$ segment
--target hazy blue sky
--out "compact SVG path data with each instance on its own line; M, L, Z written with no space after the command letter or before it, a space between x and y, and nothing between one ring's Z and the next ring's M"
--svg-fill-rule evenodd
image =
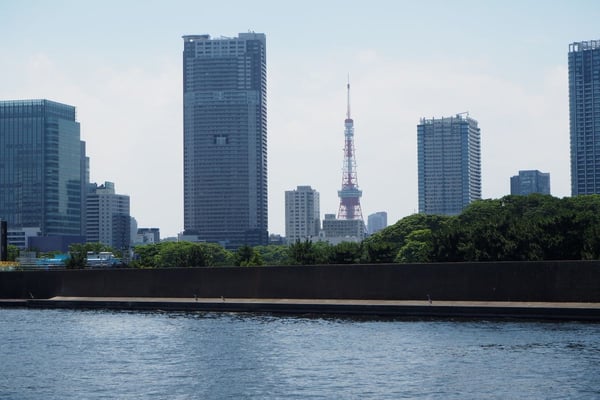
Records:
M301 1L54 1L0 0L0 99L46 98L75 106L91 164L91 181L115 181L117 192L131 196L131 212L141 227L160 227L162 236L175 235L183 228L182 171L182 34L232 36L250 30L267 34L268 94L269 229L273 233L284 233L284 191L308 184L321 193L321 214L337 212L342 169L346 79L350 73L359 187L364 191L361 201L364 215L387 210L390 224L417 210L416 126L422 117L440 117L468 111L481 127L483 198L498 198L510 192L509 178L521 169L538 169L551 174L552 195L570 196L567 66L568 43L600 38L600 1Z

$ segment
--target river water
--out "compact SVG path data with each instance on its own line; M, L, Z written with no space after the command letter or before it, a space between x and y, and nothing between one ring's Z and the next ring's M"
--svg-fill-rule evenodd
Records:
M299 317L222 313L168 313L59 310L0 309L0 399L391 399L412 398L435 399L600 399L600 324L568 322L543 322L345 319L324 317Z

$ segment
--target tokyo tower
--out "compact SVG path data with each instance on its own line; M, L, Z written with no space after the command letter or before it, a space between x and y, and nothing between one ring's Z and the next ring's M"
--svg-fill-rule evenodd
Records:
M354 129L350 111L350 84L348 80L347 87L347 115L345 121L345 127L344 134L345 136L344 159L342 181L342 186L338 193L340 200L339 209L337 219L346 220L360 220L364 222L360 204L360 199L362 192L358 187L356 169L356 165L354 143Z

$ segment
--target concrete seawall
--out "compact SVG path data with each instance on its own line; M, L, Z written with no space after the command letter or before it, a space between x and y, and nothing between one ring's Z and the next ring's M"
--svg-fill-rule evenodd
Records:
M278 267L234 267L138 270L129 269L31 271L0 272L0 299L48 299L56 296L71 297L105 297L174 298L190 299L195 298L286 299L425 300L429 297L434 301L544 302L600 303L600 261L558 261L552 262L454 263L416 264L294 266Z

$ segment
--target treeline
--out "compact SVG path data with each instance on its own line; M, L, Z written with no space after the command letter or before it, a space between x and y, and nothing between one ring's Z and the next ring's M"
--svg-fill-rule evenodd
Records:
M416 214L408 216L359 243L346 242L334 245L323 242L298 242L291 245L242 247L235 251L229 251L216 244L179 242L137 246L130 266L142 268L213 266L305 265L324 264L446 262L479 261L587 260L600 258L600 195L590 195L559 199L548 195L533 194L528 196L507 196L500 199L483 200L472 203L459 216L449 216Z
M134 259L130 262L130 266L140 268L198 267L209 266L225 266L298 265L356 263L367 261L361 258L363 245L356 243L341 243L335 246L324 242L315 242L305 241L290 245L248 246L243 246L235 251L229 251L217 244L182 242L163 242L155 244L136 246Z
M368 238L365 243L373 242L379 245L389 244L396 251L395 262L447 262L470 261L526 261L549 260L591 260L600 258L600 195L585 195L561 199L546 195L533 194L528 196L508 196L498 199L477 201L468 206L460 215L451 217L419 214L406 217L390 227Z

